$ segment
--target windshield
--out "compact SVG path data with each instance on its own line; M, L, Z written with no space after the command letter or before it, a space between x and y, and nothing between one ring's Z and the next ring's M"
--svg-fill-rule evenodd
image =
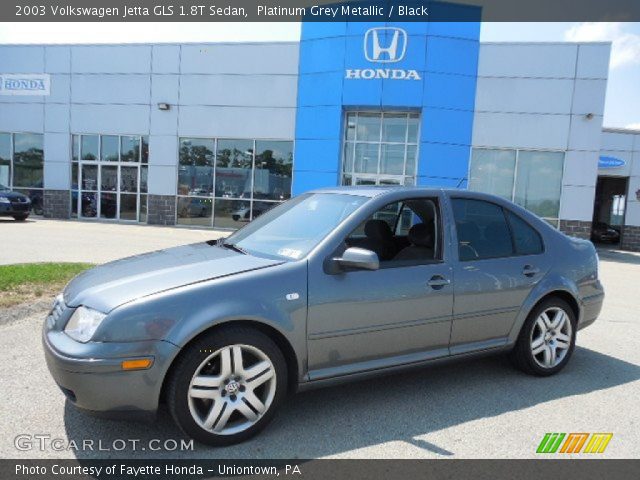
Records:
M225 244L230 244L250 253L258 254L296 260L304 257L328 234L334 229L348 216L369 199L365 197L341 194L321 194L305 194L288 201L265 213L249 224L226 239Z

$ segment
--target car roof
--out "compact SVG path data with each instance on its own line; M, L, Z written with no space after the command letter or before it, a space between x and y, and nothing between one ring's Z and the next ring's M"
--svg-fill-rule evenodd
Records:
M401 191L408 194L417 193L421 194L430 193L436 195L446 189L442 189L423 187L393 186L340 186L336 187L331 187L316 189L307 193L320 193L343 194L368 197L372 198L394 192L398 192Z

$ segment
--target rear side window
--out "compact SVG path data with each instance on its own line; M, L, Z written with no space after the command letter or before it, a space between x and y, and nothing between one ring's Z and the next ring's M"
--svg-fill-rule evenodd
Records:
M543 253L543 244L539 233L525 221L511 212L507 212L507 216L511 227L511 231L513 236L516 253L520 255L531 255Z
M500 206L482 200L462 199L453 199L452 203L457 232L459 256L461 261L503 257L510 256L514 254L510 231L503 210Z

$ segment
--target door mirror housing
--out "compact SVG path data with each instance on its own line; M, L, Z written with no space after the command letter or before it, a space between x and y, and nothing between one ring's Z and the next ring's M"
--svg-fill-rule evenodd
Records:
M378 256L374 251L356 247L352 247L345 250L341 257L337 257L333 259L335 264L339 267L340 270L348 269L369 270L378 270L380 265Z

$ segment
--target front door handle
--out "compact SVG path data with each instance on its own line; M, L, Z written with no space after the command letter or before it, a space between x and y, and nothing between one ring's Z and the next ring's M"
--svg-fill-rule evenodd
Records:
M522 272L525 276L529 277L533 277L534 276L540 272L540 269L535 267L531 265L525 265Z
M437 290L441 289L446 286L450 284L450 280L449 280L444 277L440 275L434 275L427 283L432 289Z

